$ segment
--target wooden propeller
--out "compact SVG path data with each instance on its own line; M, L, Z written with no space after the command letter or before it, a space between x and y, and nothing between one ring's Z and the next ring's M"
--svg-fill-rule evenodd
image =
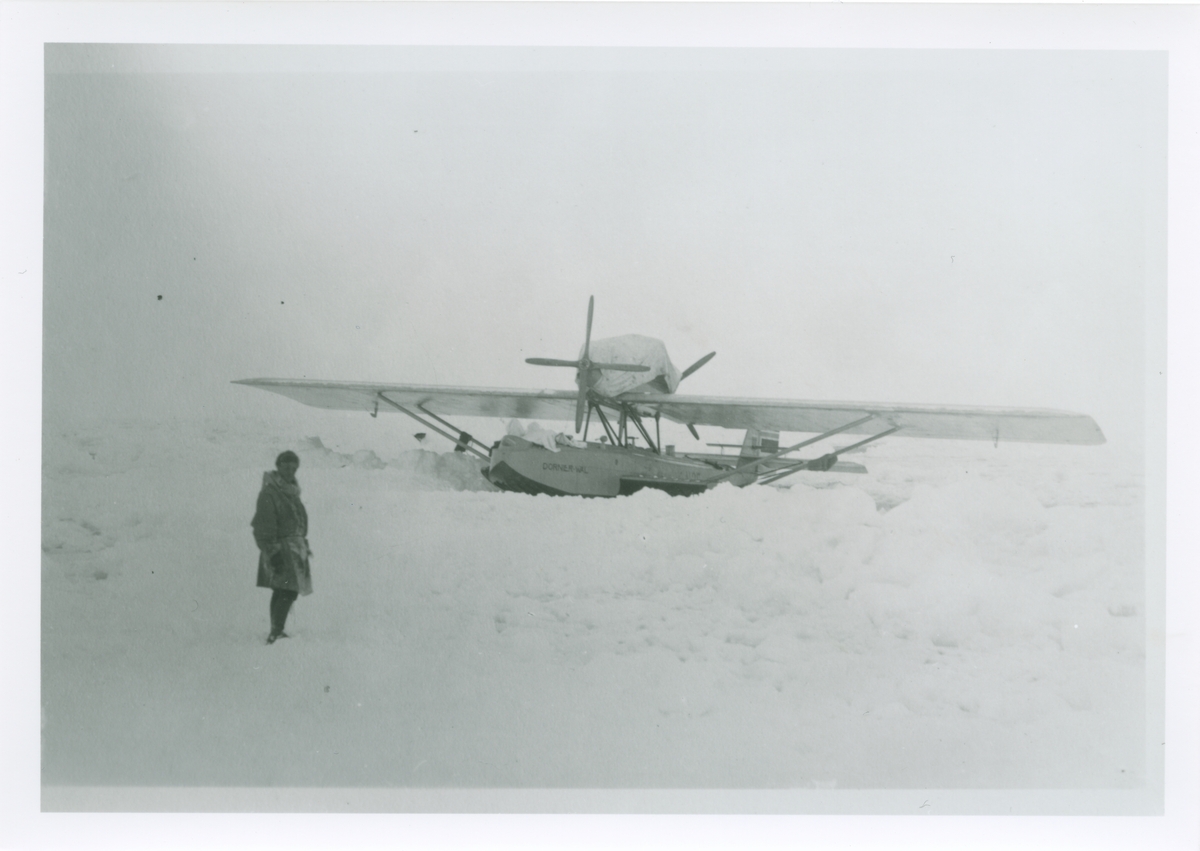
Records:
M650 371L648 366L636 364L593 363L590 359L590 339L594 308L594 296L590 296L587 317L585 336L585 343L581 357L577 360L569 360L546 358L527 358L525 362L533 365L573 367L577 369L576 380L579 386L579 394L576 407L575 428L576 433L581 432L589 393L597 374L604 370L612 370L638 372ZM692 368L698 368L706 358Z

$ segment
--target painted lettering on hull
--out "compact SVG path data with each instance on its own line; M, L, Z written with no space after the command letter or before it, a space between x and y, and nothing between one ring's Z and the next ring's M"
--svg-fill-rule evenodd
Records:
M561 464L549 462L545 462L541 465L543 470L582 474L587 474L587 468L581 465L577 466L568 464Z

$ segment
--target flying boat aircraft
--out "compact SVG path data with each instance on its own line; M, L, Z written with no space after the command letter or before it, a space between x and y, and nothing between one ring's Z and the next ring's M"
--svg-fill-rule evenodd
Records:
M594 296L588 306L585 341L577 359L527 358L527 364L574 368L577 391L496 389L471 387L277 379L246 379L233 382L263 389L318 408L402 413L454 442L456 451L469 452L483 460L482 475L503 490L539 494L613 497L652 487L674 495L694 495L727 481L735 485L772 484L799 472L866 472L863 466L840 458L887 436L1072 444L1104 444L1104 435L1090 416L1053 410L807 401L676 395L678 384L713 359L713 351L681 372L672 364L661 341L637 335L591 340ZM721 453L679 452L661 442L661 419L683 424L698 441L697 425L746 430L739 455L723 453L734 444L714 444ZM451 416L573 421L577 438L538 429L514 429L490 447L444 418ZM815 435L781 449L780 431ZM834 449L825 441L842 434L867 436ZM791 454L821 444L827 448L805 459ZM593 441L587 438L594 419L604 434Z

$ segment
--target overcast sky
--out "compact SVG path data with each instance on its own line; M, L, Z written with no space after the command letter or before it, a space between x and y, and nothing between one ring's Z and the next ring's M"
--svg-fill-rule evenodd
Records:
M718 358L686 381L679 392L787 398L1053 407L1092 414L1112 440L1139 440L1144 386L1147 290L1160 290L1165 247L1166 65L1164 54L1131 52L148 47L47 45L43 402L48 422L71 410L99 415L196 416L293 403L228 383L245 377L289 377L569 389L573 374L525 365L525 356L573 357L582 343L588 295L596 295L595 337L638 332L662 338L680 369L714 348Z

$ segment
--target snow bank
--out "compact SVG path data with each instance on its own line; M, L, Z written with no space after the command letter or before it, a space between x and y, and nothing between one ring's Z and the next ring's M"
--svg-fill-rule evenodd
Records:
M372 447L347 452L257 422L101 426L45 435L43 500L44 780L48 783L140 784L793 787L1131 787L1143 782L1144 644L1140 478L1104 456L945 444L942 460L899 440L863 454L869 475L798 478L790 489L721 487L696 498L671 498L653 490L610 501L494 493L469 456ZM248 524L262 471L284 447L296 450L310 518L316 594L297 603L288 640L266 648L266 593L253 587L255 554Z

